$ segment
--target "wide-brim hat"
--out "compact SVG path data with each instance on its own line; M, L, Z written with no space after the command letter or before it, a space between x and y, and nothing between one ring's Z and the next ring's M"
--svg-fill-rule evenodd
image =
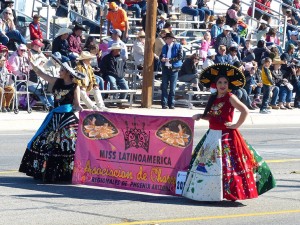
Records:
M280 65L284 64L282 61L279 57L275 57L272 61L272 64L275 65Z
M60 65L62 64L61 60L62 58L61 54L58 52L54 52L56 53L51 54L51 57L54 61Z
M110 50L119 50L123 49L122 46L117 43L113 43L111 47L107 49Z
M85 78L85 75L82 73L76 71L66 62L60 64L61 66L62 67L68 71L74 78L82 80Z
M171 32L167 33L166 32L166 36L165 34L164 39L170 38L174 38L175 40L175 37L173 33Z
M77 57L77 60L92 59L96 58L96 55L89 53L91 52L86 51L82 51L79 57L78 59Z
M56 36L56 37L60 36L64 34L68 34L72 33L72 30L68 28L60 28L57 33Z
M142 30L138 32L140 33L137 34L137 36L141 38L145 38L145 32Z
M240 70L236 67L229 64L215 64L206 68L201 72L200 77L200 81L202 85L208 88L212 85L211 84L215 82L216 78L220 76L224 76L228 78L229 82L228 87L231 90L233 90L244 87L245 83L246 83L246 79L242 71Z
M164 13L160 15L160 18L162 18L166 20L168 19L168 17L166 13Z

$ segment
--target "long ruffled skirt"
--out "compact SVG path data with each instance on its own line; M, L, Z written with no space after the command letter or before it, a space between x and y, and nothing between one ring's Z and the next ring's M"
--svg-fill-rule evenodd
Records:
M71 181L74 162L74 157L78 126L78 119L72 111L67 113L55 113L45 129L41 134L36 137L32 144L30 149L27 148L20 165L19 171L25 173L29 176L48 182L67 181Z
M182 196L199 201L220 201L224 199L235 201L236 200L255 198L259 195L275 187L275 181L268 166L254 149L244 141L238 130L228 130L224 131L218 130L209 130L198 144L193 154L188 175Z

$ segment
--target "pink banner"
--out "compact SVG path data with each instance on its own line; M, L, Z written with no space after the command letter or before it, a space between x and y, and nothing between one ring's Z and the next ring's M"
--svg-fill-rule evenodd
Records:
M80 113L80 117L73 175L72 184L81 184L115 188L161 194L175 195L176 180L177 172L187 170L191 159L191 155L193 144L193 137L194 123L192 119L183 117L153 116L136 115L89 111L84 111Z

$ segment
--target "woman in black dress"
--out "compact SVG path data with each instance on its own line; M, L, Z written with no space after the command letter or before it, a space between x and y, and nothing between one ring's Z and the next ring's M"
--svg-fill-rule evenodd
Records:
M84 75L76 72L66 63L60 63L60 77L57 78L47 75L34 65L32 65L34 71L41 77L53 85L54 103L54 109L48 114L40 128L28 144L20 166L19 171L24 173L37 179L41 179L45 182L67 181L71 181L74 162L75 144L76 144L78 124L78 119L74 113L74 111L81 111L82 109L79 102L80 96L79 87L73 82L73 78L83 79Z

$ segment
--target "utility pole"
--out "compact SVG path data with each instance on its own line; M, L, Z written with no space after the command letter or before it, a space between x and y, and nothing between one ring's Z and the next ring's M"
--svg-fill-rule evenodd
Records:
M142 95L142 102L141 106L144 108L149 108L152 106L153 88L153 83L154 61L154 49L156 29L157 6L157 0L148 0L147 3L146 21L145 42L144 59L143 72Z

